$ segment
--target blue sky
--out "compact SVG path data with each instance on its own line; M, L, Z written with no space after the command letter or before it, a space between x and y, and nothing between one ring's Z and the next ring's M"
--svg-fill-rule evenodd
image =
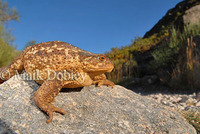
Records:
M95 53L105 53L103 52L108 51L113 47L118 47L128 45L130 44L132 39L137 36L142 36L156 24L166 13L169 9L174 7L178 3L183 0L112 0L3 0L7 1L10 7L15 7L18 11L20 15L20 22L13 21L8 24L8 28L13 29L12 34L17 38L14 42L18 50L23 50L26 43L31 40L36 40L37 43L49 41L58 40L70 43L82 49Z

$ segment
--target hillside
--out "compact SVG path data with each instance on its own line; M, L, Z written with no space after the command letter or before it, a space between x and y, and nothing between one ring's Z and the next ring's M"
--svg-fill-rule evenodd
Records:
M178 29L183 29L185 24L189 25L187 24L191 23L193 24L197 22L198 22L199 18L200 18L198 14L200 14L199 10L197 9L194 11L191 12L195 14L195 18L192 14L192 16L188 16L187 13L189 10L190 9L200 4L200 1L196 0L185 0L179 3L173 8L169 10L163 18L159 20L157 24L144 35L144 38L147 38L151 36L156 33L160 33L160 31L165 30L171 29L170 28L171 26L175 26Z
M135 38L131 45L118 48L112 48L111 51L106 53L107 56L111 58L115 65L115 70L110 74L108 74L109 79L113 80L117 83L126 84L142 84L147 83L148 78L155 80L148 83L151 84L155 81L169 86L178 87L177 85L169 81L181 81L182 77L189 75L190 74L177 74L177 72L184 72L193 71L194 65L189 68L188 65L193 63L198 57L197 53L198 49L198 42L199 38L196 36L200 34L200 1L196 0L186 0L177 4L174 8L170 9L162 19L157 22L153 28L148 31L143 38ZM194 88L194 82L190 82L189 86L185 86L189 88ZM191 60L189 62L188 58L189 50L191 54L191 52L196 51L190 55ZM187 82L189 78L185 77ZM193 47L195 43L197 47ZM192 41L188 42L189 38Z

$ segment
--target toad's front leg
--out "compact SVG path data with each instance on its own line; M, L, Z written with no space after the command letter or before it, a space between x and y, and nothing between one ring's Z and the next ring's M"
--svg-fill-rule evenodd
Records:
M101 75L97 75L92 77L93 81L93 84L95 84L99 87L101 85L105 85L109 86L114 87L115 84L109 80L107 79L105 74L99 74Z
M66 113L65 110L64 110L60 108L54 107L54 105L52 103L55 97L57 96L63 85L61 80L53 79L55 80L50 80L44 81L44 82L41 86L34 94L33 98L35 102L35 103L39 108L45 112L46 112L49 117L49 119L45 122L50 123L52 121L53 117L53 112L57 112L62 114L64 115Z
M99 80L93 81L93 84L97 84L97 88L98 87L102 85L104 85L111 86L113 88L115 84L109 80L105 79L103 80Z

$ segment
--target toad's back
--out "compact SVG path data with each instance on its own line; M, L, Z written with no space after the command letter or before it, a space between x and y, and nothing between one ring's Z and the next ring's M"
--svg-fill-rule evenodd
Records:
M31 73L33 70L38 69L38 70L49 69L56 71L57 70L62 70L68 68L81 67L80 62L80 56L83 56L79 54L92 55L94 54L80 49L79 48L67 43L58 41L51 41L53 42L48 42L37 44L33 46L28 47L25 51L24 58L24 67L27 72Z

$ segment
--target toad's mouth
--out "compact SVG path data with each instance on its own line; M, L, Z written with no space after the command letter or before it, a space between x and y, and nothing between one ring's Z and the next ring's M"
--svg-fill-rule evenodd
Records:
M87 72L93 73L92 72L107 73L105 72L110 73L113 69L114 67L113 66L111 67L97 68L91 68L87 69Z

